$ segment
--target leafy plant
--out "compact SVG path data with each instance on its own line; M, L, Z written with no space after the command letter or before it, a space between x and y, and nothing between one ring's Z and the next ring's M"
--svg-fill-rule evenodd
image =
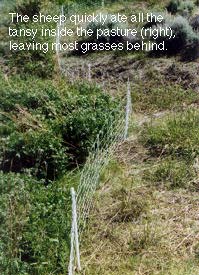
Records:
M70 186L75 184L77 180L77 176L75 176L71 173L67 175L60 181L46 187L42 181L37 181L27 176L12 173L4 174L0 171L0 187L1 193L0 202L1 218L0 231L1 235L0 246L0 268L1 274L49 274L50 272L61 273L67 273L67 267L66 261L69 256L70 230L71 226L70 191Z
M20 50L20 49L11 52L13 53L9 55L8 63L11 69L15 68L18 74L24 75L28 74L37 76L43 78L51 78L55 70L55 60L53 51L50 48L50 44L52 41L52 37L50 38L45 37L40 35L41 25L42 24L29 22L25 24L16 24L15 28L27 29L33 29L38 30L34 41L31 36L19 37L17 43L21 43L25 45L27 43L31 45L36 42L39 46L35 49L31 47L30 50ZM16 39L13 38L14 43Z
M6 148L2 155L2 162L0 168L2 171L24 172L28 169L30 169L31 173L37 177L37 178L41 178L53 180L63 173L65 171L68 164L68 157L66 153L66 147L62 146L62 140L60 136L55 137L54 133L49 131L39 131L29 130L28 132L22 133L15 131L7 138L3 144L3 147Z
M39 13L41 9L41 1L37 0L27 0L25 1L18 1L18 2L15 8L15 12L18 13L22 15L28 15L30 19L31 18L34 17L32 16Z
M97 135L102 128L105 135L106 133L109 121L113 121L116 113L117 100L112 99L109 95L104 93L97 87L93 85L81 83L72 86L60 85L60 89L55 87L51 81L47 80L46 81L30 78L23 80L18 77L12 78L9 83L2 77L1 96L2 94L1 108L2 112L1 117L2 126L1 131L1 144L0 148L1 154L1 160L0 169L7 172L11 171L16 172L28 172L40 179L53 180L61 175L68 169L84 162ZM28 84L30 81L32 84L30 88Z
M72 158L71 162L73 163L77 162L80 163L84 162L91 148L93 143L96 139L98 133L103 129L103 134L105 135L108 128L109 123L115 119L116 113L117 100L113 100L110 96L106 94L101 92L99 88L91 85L82 83L79 87L79 84L72 87L75 94L78 90L78 95L74 100L73 98L69 104L72 107L70 112L67 117L62 120L58 122L64 141L68 144L69 150L68 151Z
M179 6L178 11L181 15L186 15L184 16L190 15L193 11L195 6L193 2L191 1L181 1Z

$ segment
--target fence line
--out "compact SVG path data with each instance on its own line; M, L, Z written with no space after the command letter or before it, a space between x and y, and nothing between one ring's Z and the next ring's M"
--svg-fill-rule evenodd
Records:
M93 205L93 197L97 188L99 185L100 175L103 170L108 163L118 146L118 144L126 139L128 135L129 122L132 109L131 106L131 96L130 83L128 80L127 87L126 105L124 101L119 105L116 111L117 115L116 118L112 119L108 118L107 123L98 135L91 151L83 168L81 173L79 185L77 190L76 203L76 209L77 213L74 213L74 207L73 205L72 218L71 241L71 250L69 270L70 271L69 275L73 275L74 265L74 256L77 260L77 266L80 266L79 252L77 243L79 238L81 242L82 234L86 224L91 209ZM77 229L75 233L73 224L76 219L77 225ZM74 242L76 242L76 249L74 252ZM107 131L106 126L108 129Z
M129 121L132 110L130 83L128 79L127 88L126 102L122 102L115 111L116 117L109 115L103 129L99 133L94 144L81 173L79 185L76 194L74 188L71 188L72 208L71 240L70 245L70 256L68 270L68 275L73 275L75 265L77 265L77 271L81 270L80 258L79 243L93 204L93 197L97 188L99 185L101 173L108 163L117 148L119 143L127 139L129 126ZM56 50L57 59L60 72L68 76L72 83L80 77L79 69L77 69L74 74L74 70L70 73L67 69L62 66L59 47L60 43L60 31L63 25L60 22L58 25L57 23ZM92 80L91 63L86 63L87 71L85 68L85 64L82 65L82 73L86 75L84 76L90 83ZM61 14L64 15L64 9L62 4L61 10ZM105 5L104 0L102 0L102 8ZM69 13L69 7L68 9L68 15Z

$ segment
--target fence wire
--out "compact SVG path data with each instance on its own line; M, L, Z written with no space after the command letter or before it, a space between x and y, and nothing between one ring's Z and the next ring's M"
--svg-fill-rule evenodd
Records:
M69 269L69 275L73 275L75 254L79 249L79 244L76 239L81 240L82 234L89 216L89 214L93 206L94 202L93 198L96 191L99 186L101 173L106 166L116 150L119 144L127 138L129 125L129 121L131 114L132 110L131 97L130 87L130 83L128 81L127 88L127 96L124 103L124 99L115 111L116 115L114 117L111 113L108 117L103 129L99 133L93 145L92 149L82 170L79 185L77 191L76 200L75 215L73 210L72 224L71 235L71 249ZM73 227L75 221L77 225L76 235L78 236L74 236ZM77 262L81 262L80 261L79 251L76 256ZM76 246L77 248L75 252L74 244L76 241Z
M78 192L72 191L72 214L71 237L71 243L70 260L68 270L68 275L73 275L75 268L75 255L76 257L77 267L80 271L79 239L81 241L82 234L89 216L89 214L93 206L94 202L93 198L96 191L99 186L100 180L100 175L109 162L117 148L119 144L127 138L130 118L132 110L130 85L128 80L127 89L127 95L114 112L114 114L110 113L104 126L98 134L85 164L81 172L80 180L77 191ZM82 71L80 68L76 67L75 71L70 72L62 59L62 53L57 46L56 51L59 69L62 74L68 77L71 82L85 77L90 83L92 80L92 66L90 63L82 64ZM56 42L58 46L61 42L61 38L58 31L57 32ZM57 30L63 28L63 24L57 24ZM67 15L71 14L71 8L67 7ZM61 14L63 15L66 9L62 6L61 9ZM101 0L102 8L105 4L105 0ZM104 86L103 80L100 86ZM74 10L77 7L73 7Z
M94 145L95 149L91 152L83 169L81 175L80 181L77 192L77 203L78 225L79 232L80 238L85 225L91 208L93 204L93 196L99 184L100 175L104 168L108 163L119 143L124 140L125 126L125 118L124 111L122 112L124 108L123 104L118 109L118 115L111 121L109 127L104 134L102 130L99 134Z

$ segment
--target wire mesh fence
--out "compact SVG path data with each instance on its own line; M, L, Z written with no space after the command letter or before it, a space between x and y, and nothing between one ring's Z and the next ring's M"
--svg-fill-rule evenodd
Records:
M79 184L76 194L74 188L71 189L72 205L71 241L69 267L68 265L68 274L72 275L75 269L75 265L77 265L77 270L81 270L80 260L79 241L81 241L81 237L93 205L93 198L96 191L99 186L101 173L108 163L120 143L126 139L128 135L129 121L132 110L130 84L128 80L127 87L127 95L114 112L114 115L110 113L104 126L98 134L85 164L82 170ZM60 72L64 75L66 75L71 82L77 81L80 79L85 79L90 83L92 80L92 67L91 63L82 64L83 68L76 67L75 70L70 71L65 65L60 55L61 53L57 47L57 58ZM69 14L76 9L75 5L72 10L68 5L67 10L67 14ZM57 45L61 43L61 39L58 33L56 40ZM105 4L105 0L97 1L103 8ZM66 8L61 7L61 14L63 15ZM60 29L64 26L60 24L56 27ZM104 86L103 80L100 86Z
M101 173L113 155L119 144L127 138L129 125L129 121L131 114L132 110L130 84L128 81L127 88L127 96L125 101L121 102L116 111L116 117L111 116L107 118L108 128L102 129L98 135L92 149L82 170L80 180L77 191L76 198L76 204L75 209L76 213L73 211L71 235L71 250L69 268L69 275L72 275L73 273L75 262L75 252L77 257L76 257L78 266L80 266L79 249L79 244L77 244L77 239L81 241L82 234L89 216L94 201L93 198L96 191L99 186ZM74 221L77 223L77 228L76 232L77 236L75 236L73 226Z

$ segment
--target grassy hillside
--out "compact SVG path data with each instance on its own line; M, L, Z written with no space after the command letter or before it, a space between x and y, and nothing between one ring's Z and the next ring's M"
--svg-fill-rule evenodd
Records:
M198 225L199 187L198 183L199 125L199 73L199 43L198 28L194 27L193 20L199 12L199 1L105 1L104 8L101 1L35 1L0 1L1 12L0 25L0 93L1 97L0 110L0 221L0 273L4 275L31 275L67 274L70 246L71 212L70 187L78 187L82 168L101 128L107 134L109 124L118 116L117 107L126 94L128 79L130 84L133 114L130 119L130 126L128 139L119 145L117 151L100 176L100 186L93 201L95 206L90 213L86 229L83 234L80 248L83 274L90 275L98 274L117 275L129 274L167 275L197 275L199 260L199 234ZM177 31L176 39L167 42L169 51L164 53L133 51L118 51L100 52L90 51L86 54L61 52L60 57L62 70L60 73L56 52L50 52L46 54L36 51L10 53L7 46L8 10L13 9L22 13L43 12L56 14L63 3L66 14L91 12L124 13L128 15L141 12L153 12L166 14L164 26L168 25ZM92 36L78 42L96 42L96 37ZM142 28L145 23L135 24L137 28ZM33 26L31 21L25 28ZM129 27L134 27L132 23L128 22ZM71 42L78 37L71 37ZM140 37L135 41L141 43ZM115 41L113 37L108 42Z
M198 243L199 239L198 222L198 206L199 202L198 191L198 180L197 135L198 131L197 127L198 110L194 108L175 113L169 112L155 113L151 116L133 116L132 120L135 128L126 142L121 144L115 157L105 171L101 179L101 187L95 198L95 206L84 238L82 252L82 261L85 274L178 274L198 274Z

